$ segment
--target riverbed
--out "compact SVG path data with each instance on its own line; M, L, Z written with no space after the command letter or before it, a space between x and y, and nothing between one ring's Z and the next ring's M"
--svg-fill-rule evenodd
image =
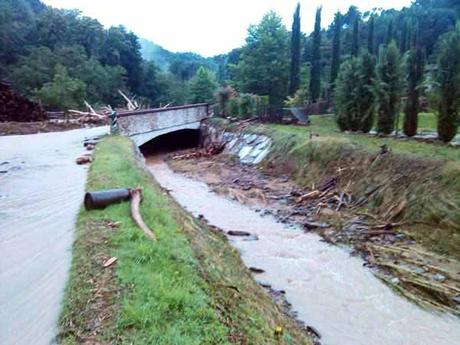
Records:
M426 345L431 344L456 345L460 343L460 319L446 314L436 314L420 308L396 294L373 275L371 271L364 267L361 258L352 256L344 249L324 243L318 235L311 233L305 233L299 229L279 223L271 216L263 216L254 209L213 193L207 185L172 171L160 156L147 158L147 164L154 177L164 188L168 189L177 202L194 215L203 217L211 224L226 231L233 230L246 231L255 236L249 238L229 237L230 241L240 252L246 266L261 268L265 272L256 276L257 280L277 290L284 290L287 298L300 320L318 330L322 336L321 343L325 345Z
M81 142L86 138L102 135L108 131L107 127L89 129L80 129L66 132L0 137L0 329L0 344L47 345L54 342L57 332L57 325L63 294L71 260L71 251L75 221L83 197L87 168L75 164L75 158L85 151Z

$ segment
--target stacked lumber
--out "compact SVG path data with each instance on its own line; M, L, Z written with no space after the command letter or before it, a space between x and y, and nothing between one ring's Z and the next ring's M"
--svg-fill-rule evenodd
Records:
M46 114L40 105L29 100L25 97L12 90L8 84L4 82L0 82L0 122L14 121L17 122L27 122L42 121L46 119Z

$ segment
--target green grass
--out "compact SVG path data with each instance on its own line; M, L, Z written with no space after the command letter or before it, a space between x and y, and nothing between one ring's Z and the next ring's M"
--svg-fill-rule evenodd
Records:
M142 216L158 238L157 243L147 239L131 220L129 202L110 206L103 210L89 211L81 210L78 218L76 237L73 250L73 260L60 325L61 344L70 344L103 342L121 344L185 344L309 344L309 339L297 329L292 320L287 319L253 280L241 262L238 253L226 243L224 236L212 232L185 213L156 185L135 159L131 142L126 138L108 137L95 148L95 160L90 169L86 190L95 190L141 186L143 190ZM279 343L273 336L273 328L280 324L289 331ZM102 268L103 261L112 256L119 258L112 268ZM121 222L114 230L112 222Z
M438 144L426 143L414 140L405 140L390 138L381 138L367 135L357 134L342 133L338 130L332 115L325 115L321 116L311 116L312 125L307 127L288 125L265 125L262 127L273 129L279 132L294 135L299 139L305 138L309 138L310 132L314 135L319 135L319 138L325 139L340 140L345 145L350 145L371 152L377 152L381 145L386 145L391 148L394 152L404 154L412 154L424 158L441 159L455 161L460 161L460 150L443 144ZM420 122L419 130L421 129L429 131L435 130L436 119L433 114L420 114L419 118Z

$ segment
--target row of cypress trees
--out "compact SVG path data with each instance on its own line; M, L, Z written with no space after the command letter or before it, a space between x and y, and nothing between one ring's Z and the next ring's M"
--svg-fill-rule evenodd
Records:
M419 40L417 26L411 33L410 28L404 44L411 48L403 57L395 42L391 40L379 49L378 60L373 54L373 18L370 19L370 26L367 50L358 54L359 48L355 42L352 47L352 56L337 68L340 54L340 39L341 17L338 13L335 18L335 24L333 40L333 61L331 71L331 83L335 88L334 96L337 124L341 130L369 132L372 128L374 123L374 116L377 115L377 132L388 135L399 128L399 116L401 109L401 98L405 95L403 131L407 136L414 136L417 132L420 97L424 74L424 55ZM460 73L460 28L457 24L456 30L443 36L440 41L436 71L434 76L438 103L438 135L441 140L448 142L456 135L459 121ZM353 31L356 41L359 34L359 23L355 22Z

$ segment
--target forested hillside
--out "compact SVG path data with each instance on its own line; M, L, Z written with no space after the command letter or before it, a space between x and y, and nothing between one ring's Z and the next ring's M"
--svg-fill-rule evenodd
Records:
M202 63L199 57L191 54L177 57L171 53L172 58L158 67L154 62L143 59L139 40L137 36L123 27L112 27L105 29L97 20L83 16L76 10L62 10L49 7L37 0L0 0L0 77L11 83L14 88L34 100L38 100L49 109L81 108L85 99L93 104L109 104L116 106L121 100L117 90L121 89L128 93L135 94L144 106L154 106L168 103L185 104L189 99L188 82L195 74Z
M209 59L193 53L173 53L138 37L123 27L104 28L97 20L82 16L78 11L60 10L45 6L38 0L0 0L0 69L2 77L27 96L52 109L63 109L82 106L84 98L92 103L117 105L120 101L117 88L133 94L146 106L204 101L219 103L219 113L246 116L269 112L277 116L283 106L312 106L317 111L336 111L339 129L366 132L375 127L381 134L388 134L398 127L399 113L404 112L404 133L414 135L417 130L417 116L420 110L438 112L438 129L444 132L439 136L446 141L457 133L460 63L460 29L454 30L460 11L458 0L417 0L403 10L377 9L363 13L353 5L345 13L336 13L333 23L321 22L321 7L314 13L304 13L300 4L294 11L292 28L287 29L276 12L267 13L259 24L249 26L245 45L226 53ZM311 33L301 32L301 21L315 18L315 30Z

